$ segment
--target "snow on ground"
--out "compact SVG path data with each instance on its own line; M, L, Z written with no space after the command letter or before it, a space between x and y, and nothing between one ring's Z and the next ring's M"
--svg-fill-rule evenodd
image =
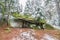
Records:
M37 35L34 33L36 32L32 30L24 31L23 33L21 29L20 32L17 36L12 38L12 40L60 40L56 38L55 38L51 35L47 34L49 33L44 33L42 37L38 39L33 35ZM41 35L40 34L40 36L41 36Z
M12 40L38 40L32 35L35 33L32 33L29 31L25 32L21 32L18 36L13 38Z
M47 40L57 40L59 39L55 38L52 36L48 34L44 34L43 38L45 38Z

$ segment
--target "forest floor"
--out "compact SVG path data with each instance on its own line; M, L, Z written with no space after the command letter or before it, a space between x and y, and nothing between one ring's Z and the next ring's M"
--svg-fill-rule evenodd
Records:
M37 30L26 28L10 28L9 30L5 30L6 26L6 24L5 24L1 26L0 27L0 40L60 40L60 30L46 30L48 29L42 30Z

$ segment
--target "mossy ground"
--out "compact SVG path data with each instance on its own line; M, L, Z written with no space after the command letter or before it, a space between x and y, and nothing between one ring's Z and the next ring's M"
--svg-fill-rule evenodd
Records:
M44 28L47 29L54 29L54 27L53 26L49 24L45 24Z

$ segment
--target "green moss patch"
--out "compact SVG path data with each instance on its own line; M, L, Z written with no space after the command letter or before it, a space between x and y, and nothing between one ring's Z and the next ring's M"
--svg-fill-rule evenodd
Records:
M45 29L54 29L52 25L48 24L45 24L44 28L45 26Z

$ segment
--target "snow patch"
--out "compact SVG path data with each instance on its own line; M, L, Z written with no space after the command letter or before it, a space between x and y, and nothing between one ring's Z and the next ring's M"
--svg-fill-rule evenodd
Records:
M56 29L59 29L60 31L60 26L56 26L54 25L52 26Z
M19 27L20 24L19 24L15 22L13 21L15 20L10 20L10 25L13 27Z
M12 40L38 40L33 36L34 32L33 34L29 31L27 32L21 32L18 36L13 38Z
M43 38L47 39L48 40L58 40L58 39L51 36L52 35L44 34Z

